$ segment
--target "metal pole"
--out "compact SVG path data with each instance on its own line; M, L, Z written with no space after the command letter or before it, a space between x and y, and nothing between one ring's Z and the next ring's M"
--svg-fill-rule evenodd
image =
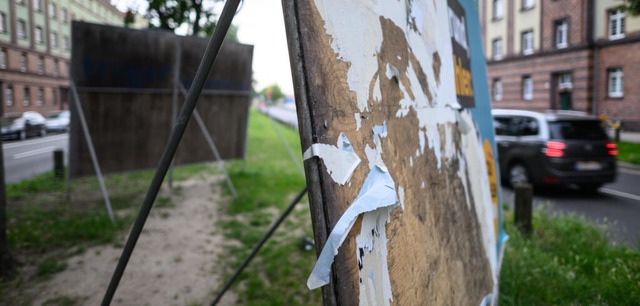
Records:
M217 295L215 299L212 303L212 306L217 304L236 279L241 273L248 265L258 252L264 244L271 236L275 231L291 212L295 206L307 192L307 186L305 186L298 194L282 214L271 227L268 231L259 242L255 245L250 253L236 271L229 281L228 280L221 292Z
M178 108L178 90L179 77L181 61L181 50L182 52L181 44L181 40L176 40L176 47L174 67L173 91L172 100L172 112L171 125L172 127L176 125ZM173 176L175 164L175 158L172 158L172 160L169 171L169 187L173 189Z
M75 83L72 79L70 85L71 91L73 96L72 101L73 101L78 113L85 140L87 143L94 168L103 196L103 197L108 214L113 224L115 224L115 219L112 208L109 198L108 192L106 188L101 170L95 151L86 121L84 114L76 88Z
M55 178L60 181L64 179L64 173L65 175L64 166L64 154L63 150L58 149L53 152L53 156L54 166L53 170Z
M165 176L192 114L205 82L218 54L237 8L240 0L227 0L224 7L213 35L208 45L196 74L193 85L190 89L183 107L181 111L176 125L173 130L162 157L140 210L124 248L102 302L103 306L110 305L116 290L143 228Z
M216 159L219 168L224 174L226 182L234 198L238 196L235 188L225 167L224 162L211 137L211 136L207 130L205 125L197 109L194 109L194 117L200 129ZM182 84L180 84L180 89L186 97L186 90Z

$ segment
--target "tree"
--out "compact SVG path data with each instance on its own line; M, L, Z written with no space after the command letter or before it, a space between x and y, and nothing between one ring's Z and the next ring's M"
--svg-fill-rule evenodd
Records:
M212 35L216 25L218 16L215 11L215 4L222 0L148 0L149 4L148 11L145 17L149 22L149 27L167 30L174 32L183 25L187 25L187 35L197 36L202 34L207 35ZM237 28L232 25L226 38L233 40L237 40Z
M285 96L278 84L274 84L264 88L260 93L269 101L275 102L285 97Z
M625 10L634 16L639 16L640 14L640 0L625 0Z

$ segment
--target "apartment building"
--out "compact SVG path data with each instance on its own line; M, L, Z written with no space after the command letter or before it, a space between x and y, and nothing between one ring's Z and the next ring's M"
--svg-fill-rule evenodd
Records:
M494 108L512 108L538 110L559 109L584 111L598 115L604 114L615 120L622 120L624 129L640 131L640 86L635 85L640 81L640 17L633 17L621 9L623 0L479 0L479 9L484 37L484 46L487 59L488 75Z
M111 5L107 0L2 0L0 4L0 82L2 109L3 113L33 110L45 114L52 110L68 108L69 67L71 48L71 20L117 25L123 25L124 14Z

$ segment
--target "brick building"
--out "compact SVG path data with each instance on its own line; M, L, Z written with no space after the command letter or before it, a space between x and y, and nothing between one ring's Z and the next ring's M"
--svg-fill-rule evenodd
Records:
M640 82L640 17L633 17L621 10L622 0L479 0L479 9L484 37L484 44L488 67L488 74L494 108L512 108L538 110L549 109L563 109L584 111L598 115L605 114L615 120L623 121L623 128L630 130L640 130L640 86L634 86Z
M71 49L71 20L78 20L104 24L123 25L124 14L111 5L108 0L1 0L0 5L0 85L2 113L32 110L45 114L52 110L67 108L69 77L69 61Z

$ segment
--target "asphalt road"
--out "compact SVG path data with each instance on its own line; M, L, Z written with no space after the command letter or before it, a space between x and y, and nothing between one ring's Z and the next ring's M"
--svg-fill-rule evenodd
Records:
M53 151L60 149L64 150L65 164L68 165L68 134L58 134L39 138L32 138L22 141L7 141L3 142L3 147L5 174L5 183L11 183L18 182L24 179L30 178L38 174L53 170Z
M571 187L560 188L540 187L534 190L534 208L544 204L549 205L552 212L575 213L583 216L597 223L609 225L609 233L614 241L637 247L640 240L640 187L640 171L624 169L619 170L617 182L603 186L597 193L585 193ZM507 187L503 187L503 200L513 207L514 198L512 190Z

